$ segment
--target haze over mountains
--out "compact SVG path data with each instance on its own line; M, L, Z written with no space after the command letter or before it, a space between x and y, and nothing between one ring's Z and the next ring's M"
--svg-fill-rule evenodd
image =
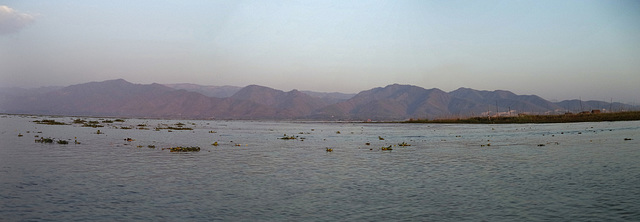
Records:
M193 84L134 84L121 79L98 82L93 82L63 87L42 88L30 90L7 88L0 90L0 112L18 114L136 117L151 118L226 119L274 119L325 120L402 120L412 118L426 118L431 119L494 115L516 115L522 113L549 114L571 112L589 111L594 109L619 111L639 108L627 104L592 101L569 100L554 103L533 95L519 95L503 90L483 91L466 88L460 88L451 92L445 92L439 89L426 89L416 86L395 84L363 91L357 94L325 93L293 90L288 92L257 85L250 85L245 87L225 86L204 86Z

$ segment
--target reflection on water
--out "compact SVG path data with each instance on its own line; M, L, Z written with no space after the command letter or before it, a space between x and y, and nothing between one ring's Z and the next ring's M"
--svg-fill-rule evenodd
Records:
M234 121L203 121L128 119L124 122L104 123L102 128L88 128L81 125L40 125L32 122L43 117L1 116L0 121L0 219L9 221L50 220L102 220L106 221L159 220L165 221L188 220L341 220L488 221L561 220L584 221L634 220L640 217L640 122L620 122L553 124L495 125L372 124L347 123ZM191 153L173 153L161 149L173 146L200 146L202 151ZM67 145L35 143L34 139L43 137L68 140ZM194 130L153 130L161 126L174 126L179 122ZM380 147L399 144L404 141L412 146L392 146L393 151L382 151ZM46 118L71 124L75 117ZM278 139L285 135L298 138L290 140Z

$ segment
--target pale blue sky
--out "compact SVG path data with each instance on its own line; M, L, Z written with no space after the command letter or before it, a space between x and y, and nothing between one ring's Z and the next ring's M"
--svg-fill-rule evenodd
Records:
M590 99L640 102L640 21L640 1L342 1L16 1L0 1L0 36L0 86L34 87L52 85L66 86L71 84L120 78L136 83L193 83L207 85L237 85L257 84L287 91L292 89L322 91L356 92L395 83L408 84L448 91L463 87L485 90L509 90L518 94L536 94L548 99Z

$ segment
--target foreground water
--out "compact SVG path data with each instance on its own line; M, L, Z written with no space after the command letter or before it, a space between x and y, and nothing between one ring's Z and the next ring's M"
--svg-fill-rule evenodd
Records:
M84 127L80 124L66 125L40 125L33 122L44 117L10 116L0 117L0 221L207 221L216 220L269 221L396 221L534 221L549 220L572 221L614 221L637 220L640 216L640 122L619 122L552 124L494 125L369 124L347 123L149 120L127 118L125 122L104 123L102 128ZM175 146L200 146L201 152L174 153L161 149ZM178 121L194 130L154 130L155 127L177 126ZM67 140L69 144L33 142L43 137ZM75 117L47 117L60 122L71 123ZM384 151L380 148L403 142L412 146L392 146L393 151ZM278 139L285 135L298 137L291 140Z

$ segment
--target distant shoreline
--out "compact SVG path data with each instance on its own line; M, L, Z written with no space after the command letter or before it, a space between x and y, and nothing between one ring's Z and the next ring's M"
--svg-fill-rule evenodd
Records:
M217 121L280 121L336 123L415 123L438 124L519 124L552 123L596 122L632 121L636 121L640 120L640 111L623 111L625 112L602 113L586 113L570 114L548 115L525 115L511 116L489 117L477 117L446 119L436 119L432 120L424 119L412 119L405 121L377 121L373 122L357 120L345 120L341 121L329 120L310 120L282 119L278 120L274 119L203 119L181 118L142 117L126 116L97 116L75 115L34 114L0 113L0 116L26 116L39 117L62 118L68 117L75 118L110 119L116 118L127 119L146 119L169 120L194 120Z
M571 114L549 115L527 115L511 116L489 117L478 117L451 119L437 119L433 120L421 119L405 121L401 123L427 123L450 124L516 124L539 123L562 123L585 122L600 122L623 121L633 121L640 120L640 111L629 111L625 112L601 113L585 113Z

